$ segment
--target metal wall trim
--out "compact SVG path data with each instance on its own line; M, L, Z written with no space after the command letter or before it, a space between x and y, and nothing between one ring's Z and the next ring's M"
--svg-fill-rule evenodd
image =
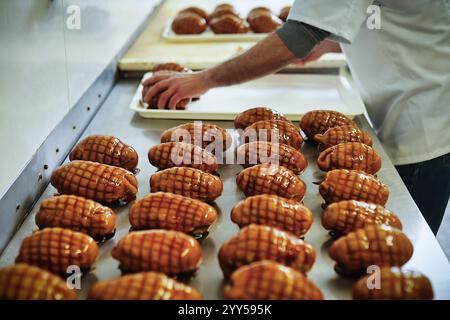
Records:
M117 64L118 60L129 48L148 22L159 9L161 2L148 15L130 37L115 57L56 127L52 131L23 169L12 184L0 198L0 255L12 237L20 227L27 216L49 183L51 174L64 160L102 105L118 79Z

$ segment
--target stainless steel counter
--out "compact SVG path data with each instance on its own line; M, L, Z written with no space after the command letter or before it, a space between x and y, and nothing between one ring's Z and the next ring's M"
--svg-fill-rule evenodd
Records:
M439 245L377 139L374 138L374 147L383 158L383 166L378 177L390 187L391 195L386 207L397 213L403 222L405 232L414 244L415 251L413 256L406 266L424 273L431 279L436 299L450 299L450 265ZM156 170L148 163L147 156L148 149L158 143L162 130L184 122L183 120L157 120L142 119L127 108L138 85L138 80L119 81L103 106L85 132L84 136L92 134L111 134L117 136L137 149L140 156L139 166L141 170L138 175L139 185L138 199L149 193L149 177ZM218 170L224 182L224 194L215 202L220 210L220 217L207 238L201 241L204 258L201 268L190 284L200 290L206 299L221 299L223 278L217 259L217 252L222 244L239 230L230 220L230 210L244 195L236 189L235 176L242 168L238 165L227 165ZM332 260L328 257L327 250L330 244L330 239L326 230L321 227L320 220L322 199L318 194L318 187L311 182L321 180L322 176L315 163L318 151L306 144L302 150L309 160L309 166L302 176L308 187L305 203L314 213L315 219L313 226L305 238L317 249L317 260L309 276L323 291L326 299L350 299L352 280L342 278L335 273ZM79 297L83 298L93 282L119 276L118 262L111 258L110 251L117 241L129 232L128 206L114 207L118 215L118 230L115 237L101 245L100 254L93 270L83 278ZM35 229L34 216L39 206L36 206L25 221L0 258L0 267L13 263L23 238ZM362 128L374 134L367 122L362 116L357 119ZM49 185L38 203L43 199L50 197L55 193L55 189ZM229 122L213 122L232 131L233 124Z

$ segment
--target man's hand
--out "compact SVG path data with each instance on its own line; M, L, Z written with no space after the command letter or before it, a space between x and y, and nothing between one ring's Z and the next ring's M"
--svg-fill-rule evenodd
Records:
M143 98L144 102L149 103L154 96L161 92L161 93L158 103L158 108L163 109L167 106L171 109L175 109L177 104L182 100L188 98L195 98L200 96L213 87L213 81L208 80L205 72L196 72L194 73L158 74L146 79L143 83L144 87L149 86L150 88Z
M313 48L313 49L305 58L297 60L295 63L298 64L305 64L314 61L318 60L321 56L327 53L338 53L342 52L339 43L332 41L328 40L324 40Z

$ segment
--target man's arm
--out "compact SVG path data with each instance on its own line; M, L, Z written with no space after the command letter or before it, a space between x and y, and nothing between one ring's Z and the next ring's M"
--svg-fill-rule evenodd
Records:
M170 109L174 109L177 103L183 99L197 97L212 88L237 84L258 78L275 72L299 58L303 58L321 41L329 34L324 31L295 21L289 22L275 33L271 34L246 52L213 68L203 71L189 74L163 75L156 75L144 81L144 86L151 86L144 98L145 103L150 101L154 95L162 92L158 104L158 108L163 108L168 104Z

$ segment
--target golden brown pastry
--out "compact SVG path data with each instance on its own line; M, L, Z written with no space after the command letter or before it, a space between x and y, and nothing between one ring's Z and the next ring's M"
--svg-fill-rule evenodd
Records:
M283 7L280 11L279 16L280 20L283 20L281 21L286 22L290 11L291 10L291 6L287 6Z
M255 262L249 265L241 267L232 274L229 282L224 289L224 298L230 300L323 300L323 295L321 291L313 282L309 280L301 273L293 269L272 261L265 260L263 261Z
M182 10L177 14L188 13L192 13L196 14L200 16L208 22L209 21L209 17L208 13L204 10L198 7L193 6L191 7L186 8Z
M213 201L221 195L223 191L223 184L220 178L211 174L202 171L197 169L185 167L174 167L157 172L150 177L150 184L151 192L156 192L160 191L164 192L168 192L204 201Z
M237 177L236 180L238 187L246 196L250 196L264 194L274 194L288 199L292 199L298 201L302 201L306 191L306 184L294 173L290 170L284 167L272 164L261 164L242 170Z
M214 11L225 10L235 11L235 7L231 4L227 3L223 3L218 5L214 8Z
M389 194L389 190L386 185L385 185L372 175L366 173L361 171L341 169L337 169L328 172L325 176L325 180L319 185L319 192L327 204L344 200L355 200L378 204L384 206L388 200Z
M241 229L239 233L224 243L218 252L219 264L226 278L235 270L244 265L263 260L272 260L293 268L298 271L305 273L311 269L315 261L316 255L314 248L309 244L298 238L292 234L273 227L252 224Z
M269 142L259 141L247 143L240 146L237 150L237 162L245 167L248 167L256 164L269 163L278 164L292 171L296 174L300 174L304 171L308 164L307 160L301 152L294 148L284 144L277 144Z
M90 289L87 296L87 300L198 300L202 299L202 295L195 289L185 284L170 278L162 273L152 272L143 272L132 274L105 281L100 281L94 284Z
M122 271L128 273L146 271L152 271L161 272L170 275L180 276L193 274L200 266L202 259L202 252L199 243L193 238L183 233L175 231L159 230L148 230L146 231L136 231L130 233L120 240L111 252L112 257L119 261Z
M171 62L167 62L169 63L165 63L155 64L157 65L153 66L152 71L153 73L157 72L166 71L181 72L185 72L192 71L187 68L177 63Z
M351 126L345 125L328 129L324 134L317 134L314 136L314 140L319 143L319 151L323 151L328 148L344 142L359 142L372 147L372 139L368 133L358 128Z
M231 136L225 129L213 124L203 123L186 123L181 125L165 130L161 136L161 143L173 141L189 143L201 146L202 148L214 153L216 140L219 148L222 147L222 150L226 150L231 146L232 140Z
M0 300L76 300L77 298L75 291L68 288L66 282L59 277L45 270L29 265L20 263L1 269L0 270Z
M253 17L262 13L272 14L270 13L272 13L270 9L266 7L260 6L258 7L256 7L250 10L247 16L247 22L251 22L250 21Z
M283 22L275 15L270 12L260 11L254 13L250 16L248 18L249 25L251 30L256 33L268 33L272 32L278 28Z
M234 125L236 129L244 129L256 122L264 120L282 120L288 122L290 122L284 115L277 111L264 107L256 107L247 110L237 115L234 121Z
M109 203L117 201L121 201L128 202L135 199L138 188L137 178L130 172L122 168L107 165L88 161L73 161L60 167L54 171L51 177L51 184L57 189L60 194L73 194L104 203Z
M177 15L173 21L171 26L172 30L175 34L183 35L196 34L200 34L204 32L207 28L207 21L202 17L195 13L189 12L185 12Z
M247 23L235 15L233 14L227 13L221 15L217 17L211 18L210 27L215 34L238 34L247 33L249 30Z
M300 149L304 141L302 137L298 128L290 122L283 121L279 120L265 120L256 122L249 126L244 130L244 142L262 141L277 142L281 144L285 144L290 146L296 149Z
M235 16L239 18L239 14L236 11L233 5L229 4L221 4L217 6L216 6L214 10L209 17L209 21L213 20L213 19L221 16L226 14L230 14Z
M72 265L78 266L82 271L86 271L90 270L98 255L98 246L92 238L85 234L67 229L57 228L46 228L32 234L24 239L20 248L19 254L16 259L16 263L23 263L39 267L59 275L67 275L67 268Z
M148 153L148 159L151 164L159 169L165 169L177 166L178 167L190 167L201 170L208 173L212 173L218 171L218 162L214 154L205 150L198 146L189 143L175 142L167 142L155 146L150 149Z
M356 123L352 120L348 118L343 114L339 112L328 110L317 110L308 112L301 118L300 123L300 127L307 137L312 140L316 134L321 134L325 133L328 129L339 126L348 125L357 127Z
M99 241L112 237L114 235L116 227L116 215L113 210L94 201L86 199L82 197L71 195L62 195L44 200L41 204L38 212L35 217L36 225L41 229L52 227L57 227L66 228L75 231L84 233Z
M381 166L381 158L372 147L371 147L359 142L344 142L329 148L321 152L318 158L317 163L319 168L324 171L329 171L335 169L341 169L360 170L370 174L374 174L380 170Z
M379 287L369 289L368 282L371 283L369 277L374 275L368 275L358 280L353 287L353 299L358 300L432 300L434 296L433 289L430 280L424 275L418 272L407 270L403 270L396 267L385 267L380 270L380 280Z
M77 160L83 160L97 162L124 168L130 171L135 170L138 164L138 155L135 149L126 144L114 136L102 135L92 135L87 137L77 144L70 154L70 161Z
M150 194L134 203L130 209L129 219L133 230L158 229L174 230L195 236L203 236L207 234L210 227L214 224L217 219L217 213L215 209L209 205L201 201L170 193L160 192Z
M148 109L158 109L158 103L162 92L155 94L149 102L144 102L144 99L148 91L151 87L152 86L144 86L142 92L142 102L144 106ZM190 102L193 100L189 98L186 98L181 100L176 104L175 109L178 110L185 110ZM163 109L169 109L168 102L170 101L167 101L167 105L163 107L165 108ZM157 72L171 73L173 72L171 71L159 71Z
M242 200L235 205L231 212L231 219L234 223L238 224L241 228L251 224L265 225L281 229L292 233L298 237L302 237L308 232L312 225L313 221L313 214L307 207L294 200L287 199L274 195L257 195Z
M392 212L384 208L383 206L354 200L346 200L330 204L324 211L322 217L322 224L324 228L339 234L348 234L348 233L372 224L380 225L383 224L401 230L402 228L402 224L399 218Z
M369 225L361 229L351 232L335 241L329 249L329 255L331 259L335 260L337 269L347 273L364 273L369 266L374 265L379 267L390 266L396 266L400 267L406 263L411 257L413 253L413 245L406 235L401 231L397 229L382 225Z

